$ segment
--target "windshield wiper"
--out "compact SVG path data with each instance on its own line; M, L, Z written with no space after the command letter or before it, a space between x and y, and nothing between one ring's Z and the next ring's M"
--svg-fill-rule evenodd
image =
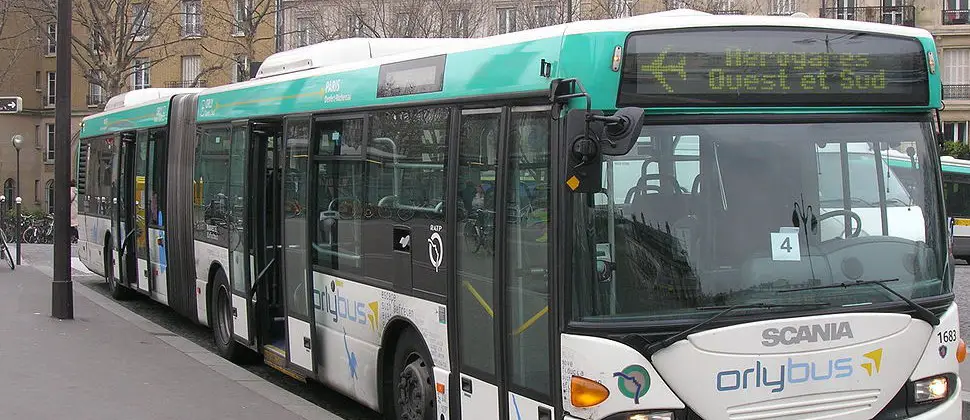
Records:
M925 307L904 296L885 284L888 282L899 281L898 277L897 279L875 280L856 281L851 283L844 283L821 286L817 286L795 289L778 291L778 293L783 293L836 288L845 288L866 285L876 285L888 291L899 298L910 306L916 313L915 318L920 319L935 327L940 323L939 317Z
M680 340L685 338L695 331L707 325L726 314L739 309L757 309L790 308L818 307L829 306L829 303L821 302L815 303L782 304L768 303L738 304L737 305L725 306L698 307L697 310L721 310L720 312L681 331L661 341L649 345L644 351L645 356L649 358L656 352Z

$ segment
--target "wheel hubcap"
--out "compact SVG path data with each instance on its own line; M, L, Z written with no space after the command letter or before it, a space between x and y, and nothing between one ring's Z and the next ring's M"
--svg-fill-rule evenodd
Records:
M430 387L431 381L424 363L419 356L403 369L399 376L398 389L398 402L401 418L409 420L420 420L424 418L425 412L430 406L430 400L432 393Z

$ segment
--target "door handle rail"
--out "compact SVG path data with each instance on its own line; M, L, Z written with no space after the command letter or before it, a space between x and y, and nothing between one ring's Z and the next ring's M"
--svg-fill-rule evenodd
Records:
M251 289L249 298L252 299L255 295L258 285L260 281L265 275L268 271L270 267L274 265L276 261L275 257L264 267L254 280Z

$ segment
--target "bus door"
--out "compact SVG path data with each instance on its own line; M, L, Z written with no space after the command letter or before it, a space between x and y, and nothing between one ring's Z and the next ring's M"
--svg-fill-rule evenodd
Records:
M457 198L467 210L459 213L459 227L455 244L457 316L450 333L458 336L459 393L462 419L487 418L517 420L551 420L559 387L558 370L552 370L551 344L554 338L550 313L549 233L546 229L550 199L550 136L551 118L549 107L523 107L517 108L464 110L461 115L459 145Z
M315 368L315 357L313 357L313 312L310 305L313 288L307 287L309 282L308 235L308 187L310 119L306 117L288 117L285 123L282 148L282 172L279 183L280 189L281 206L279 214L283 263L280 269L283 281L283 293L285 308L285 348L287 367L306 376L314 375Z
M137 229L134 219L136 203L134 167L135 155L137 151L136 142L136 136L134 132L125 132L120 135L120 148L115 170L116 175L115 194L116 216L113 221L113 227L116 249L115 261L118 268L118 281L120 285L131 287L131 283L136 279L136 246Z
M234 312L232 333L236 340L249 345L253 343L251 331L253 312L250 307L251 278L253 270L252 254L249 250L247 238L250 227L246 217L250 207L247 191L248 153L250 148L248 132L250 127L244 123L237 123L232 126L230 147L227 207L229 231L229 272L232 296L232 305Z
M150 176L154 142L149 140L149 133L145 131L139 131L136 136L136 140L132 157L134 164L134 186L133 190L134 198L134 235L129 246L133 246L137 262L136 276L138 289L144 292L150 292L153 278L151 261L149 257L148 230L148 221L146 209L151 192Z
M260 210L249 212L247 219L250 227L247 237L253 266L252 273L253 282L250 301L257 315L252 319L257 320L261 345L267 345L280 352L286 350L285 310L280 275L281 259L280 255L279 208L280 198L279 153L282 122L255 122L251 124L250 140L251 150L249 162L248 183L250 192L247 196L248 208Z
M168 304L167 271L167 259L165 227L165 202L167 167L167 131L163 129L150 130L148 138L147 155L148 172L146 176L144 196L147 231L147 251L148 263L147 278L149 289L155 298L164 303Z

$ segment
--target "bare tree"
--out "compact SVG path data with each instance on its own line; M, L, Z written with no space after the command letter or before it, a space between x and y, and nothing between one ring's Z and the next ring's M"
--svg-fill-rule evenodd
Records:
M422 38L467 37L476 35L483 28L488 7L487 3L479 0L399 0L395 1L375 0L322 0L302 8L297 12L298 18L308 22L321 22L310 29L314 31L314 41L339 38L356 37L395 38Z
M250 79L252 74L252 62L260 57L266 57L274 51L276 33L272 30L278 13L282 13L286 6L279 10L275 0L219 0L218 6L207 8L205 16L208 20L206 36L218 42L202 43L202 49L223 60L203 70L203 73L223 69L228 63L237 73L233 79L239 81Z
M31 25L17 25L16 20L19 18L11 0L0 0L0 54L6 58L0 64L0 86L4 85L4 83L21 58L29 51L38 45L38 37L34 36L23 36L30 33L35 28Z
M167 58L166 48L180 39L171 29L176 27L179 3L162 0L74 0L72 40L73 59L90 83L101 86L105 95L112 96L127 90L129 78L138 71L145 70ZM21 0L22 10L38 28L44 28L47 24L56 22L56 1Z

